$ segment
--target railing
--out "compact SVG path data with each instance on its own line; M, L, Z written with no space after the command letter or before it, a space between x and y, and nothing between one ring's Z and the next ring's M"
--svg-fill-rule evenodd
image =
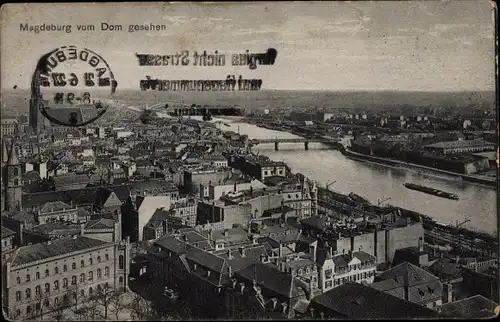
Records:
M303 143L307 142L322 143L336 143L340 141L339 139L324 139L318 138L314 139L300 138L276 138L272 139L257 139L259 140L254 139L252 140L252 144L257 144L274 143L278 142L279 143Z

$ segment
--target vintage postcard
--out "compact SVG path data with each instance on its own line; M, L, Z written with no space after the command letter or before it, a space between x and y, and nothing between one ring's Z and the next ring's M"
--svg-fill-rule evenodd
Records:
M1 7L1 164L2 312L7 320L78 321L395 319L488 318L499 313L498 170L498 107L496 5L488 0L445 0L437 1L400 1L124 3L7 4Z

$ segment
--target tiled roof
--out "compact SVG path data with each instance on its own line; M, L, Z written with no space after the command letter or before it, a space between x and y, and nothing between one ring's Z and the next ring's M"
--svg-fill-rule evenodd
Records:
M460 267L458 264L447 259L442 258L438 260L429 267L429 271L438 277L442 279L448 279L452 278L453 279L458 278L462 276Z
M2 211L1 214L2 217L6 217L9 218L22 222L26 221L27 225L30 226L36 225L37 223L34 213L26 211Z
M165 248L175 253L180 254L184 252L185 248L185 243L179 240L172 236L167 235L160 238L153 242L155 246L152 247L160 247Z
M3 226L1 226L1 238L5 238L9 237L16 234L15 233L15 232Z
M40 174L36 171L32 171L34 170L26 172L23 176L23 180L27 180L36 181L40 180Z
M45 213L55 212L60 211L67 210L72 208L73 207L61 201L55 201L53 202L48 202L43 205L40 209L40 212Z
M53 223L48 223L40 225L37 226L30 229L30 231L31 231L47 235L54 234L63 234L65 233L70 234L75 232L79 232L81 227L80 224L60 222L51 222Z
M480 318L491 318L495 316L495 309L497 306L497 304L481 295L477 295L451 303L444 304L441 308L441 313L446 316L455 318L459 317L479 319Z
M438 317L437 312L424 307L382 292L367 286L353 282L349 282L313 298L311 302L326 309L325 315L328 316L328 310L334 311L336 316L340 316L349 319L380 319L401 318L405 319L412 318L425 318Z
M29 263L65 254L83 250L107 244L108 242L103 241L82 236L80 236L74 239L70 238L59 239L51 242L50 245L46 243L42 243L25 246L18 249L15 254L12 261L12 266L15 266Z
M294 278L290 275L279 270L275 265L271 264L255 263L235 273L235 274L244 278L250 281L256 280L257 285L268 289L288 298L293 298L299 296L304 295L305 291L294 282Z
M231 272L236 272L255 263L259 263L261 259L261 255L266 255L266 249L261 245L254 245L256 246L244 247L243 251L245 256L243 258L239 249L231 249L231 259L229 259L228 250L223 251L218 255L223 258L224 258L233 271ZM228 267L226 267L226 272L228 272Z
M88 188L54 191L50 191L37 193L23 194L23 206L25 209L29 209L33 207L39 207L48 202L61 201L67 203L72 203L77 205L84 204L92 204L96 201L97 191L100 187L88 187ZM125 201L127 200L129 194L128 185L121 185L119 186L110 186L106 188L113 190L120 200Z
M76 184L86 184L92 181L91 180L86 174L77 174L69 173L71 174L66 174L54 177L54 182L56 186L62 186Z
M377 276L382 280L393 279L397 279L401 282L404 280L402 276L407 275L408 277L408 286L415 286L427 282L438 280L437 277L422 269L410 263L406 262L389 269Z
M91 220L85 224L85 229L109 229L114 228L115 222L115 221L111 219L101 218L102 219L95 220Z
M440 298L442 293L442 285L437 277L414 265L407 262L405 262L379 275L376 279L383 279L370 285L377 290L405 299L405 274L407 282L408 296L407 300L416 303L425 303L433 301Z

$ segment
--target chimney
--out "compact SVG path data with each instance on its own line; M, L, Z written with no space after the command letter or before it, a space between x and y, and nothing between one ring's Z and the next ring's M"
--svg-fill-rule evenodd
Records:
M404 299L408 301L409 299L409 286L408 273L404 273L403 276L403 280L404 286L403 284L404 292Z
M224 235L225 237L229 237L229 234L228 229L225 229L224 231Z
M233 273L232 275L232 267L230 266L228 266L228 271L229 277L232 277ZM233 286L234 288L234 283Z
M445 297L445 303L449 303L453 302L453 293L452 284L450 283L446 283L448 284L443 284L443 289Z
M421 237L419 237L418 246L420 252L423 252L423 238Z
M231 254L231 249L228 249L228 258L229 260L233 259L232 252Z
M279 248L279 257L281 258L283 254L283 246L281 242L280 241Z
M49 239L46 244L49 245L51 245L51 240Z
M309 280L309 288L308 299L310 302L314 296L314 289L312 276Z
M242 258L246 257L245 251L244 247L241 247L240 245L239 250Z
M237 184L235 180L234 185L234 192L238 191L237 190Z
M253 186L250 186L250 196L253 196Z
M80 226L80 236L84 236L85 225L83 222Z

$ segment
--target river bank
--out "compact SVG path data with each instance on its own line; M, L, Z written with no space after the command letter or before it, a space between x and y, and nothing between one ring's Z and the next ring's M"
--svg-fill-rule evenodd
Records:
M480 184L490 188L496 188L497 184L497 180L495 178L472 176L474 175L467 175L449 171L428 167L420 165L397 160L378 157L358 153L348 149L342 149L341 151L346 157L362 162L373 162L378 164L390 166L394 167L415 169L425 171L438 175L442 175L449 176L456 180L462 180L467 181L473 183Z
M273 143L261 143L251 149L256 153L267 156L272 160L286 162L294 173L301 173L323 186L329 185L330 190L346 195L352 192L369 200L373 205L389 197L392 205L420 213L442 223L454 225L456 221L471 220L465 227L477 231L484 232L490 235L496 235L497 211L496 205L497 197L495 190L479 184L472 184L463 180L457 180L450 176L400 167L384 165L373 162L361 162L349 158L342 154L340 149L327 147L320 143L309 143L309 150L305 151L303 143L280 143L279 151L275 151ZM219 125L220 130L238 132L246 135L251 139L268 139L273 138L286 139L303 137L304 135L266 129L248 123L227 121L229 126ZM410 182L457 194L460 200L451 200L403 188L404 182Z
M396 167L404 169L411 169L425 172L430 175L438 176L441 178L455 180L462 180L470 183L477 184L494 189L498 187L498 182L496 178L482 175L468 175L459 173L421 165L393 159L372 156L359 153L349 150L345 144L339 144L332 143L327 145L338 150L345 156L356 161L367 162L372 162L383 166ZM250 123L256 126L270 130L288 133L302 137L314 139L314 137L294 130L290 127L286 127L275 125L263 125Z

